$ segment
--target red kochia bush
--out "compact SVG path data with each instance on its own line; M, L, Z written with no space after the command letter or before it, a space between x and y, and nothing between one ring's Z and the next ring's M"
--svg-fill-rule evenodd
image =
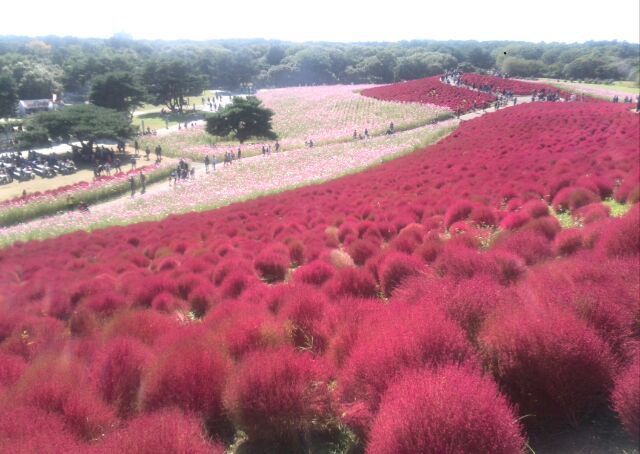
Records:
M575 210L581 207L592 203L596 203L600 201L600 197L596 194L589 190L581 187L568 187L560 190L553 199L552 204L556 211Z
M366 298L376 296L376 284L373 278L369 272L363 269L349 268L345 268L338 271L327 284L328 288L328 293L333 296L352 296Z
M394 290L406 279L411 276L419 274L422 267L422 263L417 258L399 253L391 253L385 257L379 271L382 289L387 296L391 296Z
M519 228L529 221L530 217L527 213L523 211L518 212L510 213L500 222L500 230L514 230Z
M492 381L458 367L445 367L434 371L428 369L405 374L384 394L379 413L373 423L369 442L366 448L366 454L408 454L475 453L514 454L523 452L525 441L514 411Z
M300 348L310 348L316 351L323 351L326 345L328 336L322 326L322 322L325 312L327 304L327 299L324 293L320 292L314 287L303 285L298 285L289 287L284 295L282 308L279 315L285 320L287 329L294 345Z
M572 315L558 310L534 306L505 314L488 323L479 338L486 365L493 373L498 382L513 402L518 405L521 413L535 415L535 419L529 419L534 424L548 424L563 422L576 426L580 420L605 401L612 383L612 376L615 366L611 352L603 340L583 322Z
M360 239L356 240L349 244L347 251L352 258L355 264L360 266L364 264L378 249L378 247L369 241Z
M60 415L69 430L80 438L87 440L94 439L104 434L108 427L115 423L115 416L105 403L98 398L83 379L83 371L76 358L69 356L42 355L24 373L16 385L15 397L19 402L28 404L53 414Z
M555 247L558 255L571 255L580 249L583 245L583 235L581 229L565 229L558 234L555 239Z
M91 453L101 454L122 453L140 453L205 454L224 454L224 446L218 443L208 443L203 432L200 422L196 417L185 414L177 409L169 409L161 411L142 415L134 419L125 427L110 434L96 445Z
M635 358L626 370L624 370L616 380L612 395L613 407L623 424L626 430L636 443L640 443L640 360L639 351L636 351Z
M626 215L621 218L614 220L606 226L598 243L598 248L605 254L610 257L621 257L638 255L640 252L640 205L636 204L631 209Z
M290 260L289 256L286 252L272 249L267 249L259 253L254 262L254 266L259 275L267 282L274 282L284 280L288 269Z
M26 368L26 363L23 358L13 355L0 352L0 390L2 386L10 386L18 380Z
M187 411L193 412L202 416L211 432L215 432L217 424L223 421L221 395L229 366L227 361L217 349L215 340L199 331L182 335L178 334L169 345L165 346L149 369L143 380L143 388L142 407L151 410L171 406L177 406Z
M64 423L62 417L29 405L7 405L0 407L0 452L20 454L43 453L69 453L80 452L80 447Z
M334 272L334 268L325 262L320 260L316 260L297 269L293 275L294 281L311 285L320 286L333 276Z
M517 232L504 232L496 241L495 246L495 250L500 250L510 252L519 256L530 266L553 256L553 250L550 242L542 235L538 234L533 231L519 231Z
M201 317L208 312L211 307L215 304L218 298L216 294L216 290L212 284L204 283L193 289L189 296L188 301L192 311L196 317Z
M446 212L444 218L444 224L447 229L456 222L464 220L472 213L474 207L472 203L466 200L460 200L449 207Z
M482 226L492 226L496 225L497 220L496 215L493 209L485 205L477 205L471 212L470 217L471 221L477 225Z
M339 375L338 382L340 398L345 407L344 419L354 429L360 433L366 433L371 417L378 407L382 395L398 374L405 369L417 369L428 365L434 367L449 363L473 363L475 357L461 329L453 322L447 319L442 311L429 304L412 306L399 303L378 312L376 319L363 321L361 331Z
M536 199L532 199L525 203L522 207L522 211L528 214L532 218L537 218L549 215L549 207L544 201Z
M454 243L445 244L444 250L439 255L435 263L434 270L441 276L451 277L455 280L469 278L480 272L486 272L488 267L488 263L484 256L477 251Z
M328 402L327 375L320 361L305 353L297 353L289 347L282 347L277 349L251 353L246 356L232 375L225 390L224 399L225 407L236 426L244 430L252 442L289 445L298 440L300 433L312 428L316 422L328 417Z
M584 224L588 224L609 217L610 213L610 209L608 206L601 203L595 203L584 206L577 210L573 214L574 216L581 219Z
M143 371L147 366L152 354L143 343L131 338L117 338L110 342L99 358L95 366L93 375L96 386L103 399L115 407L120 417L129 417L137 410L137 397L141 382Z

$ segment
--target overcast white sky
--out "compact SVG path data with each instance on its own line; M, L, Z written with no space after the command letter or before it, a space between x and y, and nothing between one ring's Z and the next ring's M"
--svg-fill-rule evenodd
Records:
M589 40L623 40L636 43L640 41L640 2L636 0L437 0L371 0L367 1L331 0L190 0L182 1L160 0L5 0L0 9L0 31L1 35L109 37L118 32L128 33L137 39L187 39L262 38L292 41L392 41L416 39L453 39L581 42Z

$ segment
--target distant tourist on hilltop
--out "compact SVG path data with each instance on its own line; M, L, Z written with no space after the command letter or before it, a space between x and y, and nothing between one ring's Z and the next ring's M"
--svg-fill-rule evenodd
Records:
M131 197L134 197L135 191L135 179L133 175L132 174L129 178L131 194Z
M144 194L146 191L146 176L141 170L140 172L140 176L141 190L141 194Z

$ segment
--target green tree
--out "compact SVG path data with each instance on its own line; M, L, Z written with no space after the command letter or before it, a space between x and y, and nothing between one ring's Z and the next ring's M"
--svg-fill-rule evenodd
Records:
M91 102L98 106L109 108L122 112L132 113L135 108L143 104L145 94L143 88L132 74L124 72L112 72L94 78L91 90L90 97Z
M20 99L51 99L53 93L59 94L61 90L61 86L58 81L59 73L59 69L45 65L36 63L34 64L29 64L28 69L22 73L22 77L19 79L18 88Z
M164 58L159 60L151 60L146 66L143 73L143 81L149 95L149 99L152 103L165 105L173 112L178 111L182 113L183 107L186 103L186 97L191 96L199 96L205 88L206 80L198 71L197 67L183 60L176 58Z
M13 78L8 74L0 74L0 118L6 118L15 116L17 104L19 99L18 96L17 86Z
M38 131L45 131L49 138L60 140L65 143L79 141L84 149L91 150L95 141L99 139L107 139L116 140L130 138L134 132L129 118L126 114L114 110L92 105L81 104L66 107L56 111L36 113L26 121L26 134L22 134L19 138L22 145L30 146L30 136L39 136Z
M270 139L274 139L278 136L273 132L271 122L274 112L261 106L261 101L254 97L240 98L236 96L231 104L226 106L222 110L211 115L207 119L207 124L206 129L209 134L217 136L226 136L233 134L238 141L242 144L248 137L264 137Z

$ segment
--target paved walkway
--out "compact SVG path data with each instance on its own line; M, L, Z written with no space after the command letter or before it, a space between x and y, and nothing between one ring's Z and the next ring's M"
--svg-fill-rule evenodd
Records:
M146 196L153 194L172 191L175 189L173 184L169 184L168 180L164 180L148 185L146 189ZM128 193L114 199L98 204L92 206L91 210L97 212L110 210L114 205L122 202L122 200L131 199ZM484 110L480 109L465 113L459 117L459 120L464 121L470 120L498 110L494 107L490 107ZM194 162L189 164L195 168L195 178L199 179L207 176L205 166L202 162ZM531 96L518 96L516 105L531 102ZM174 133L178 131L177 125L168 129L158 131L158 135ZM244 157L243 160L259 158L262 159L262 156ZM134 198L144 197L138 190ZM218 171L223 170L221 161L217 166ZM182 180L177 182L178 188L185 183ZM223 169L224 171L233 171L233 167ZM508 106L502 107L501 109L514 106L511 102ZM197 124L203 124L205 121L198 121Z

